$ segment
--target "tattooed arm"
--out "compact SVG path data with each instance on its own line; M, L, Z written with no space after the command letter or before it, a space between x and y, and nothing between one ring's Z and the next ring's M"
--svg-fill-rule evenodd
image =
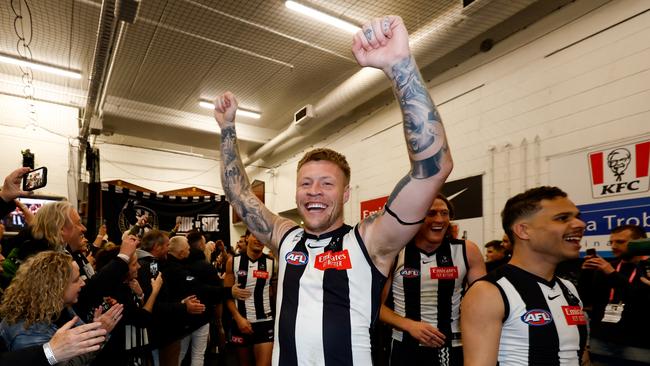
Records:
M293 221L281 217L270 212L251 190L250 182L240 157L237 140L234 120L237 108L237 101L232 93L226 92L215 100L215 117L221 129L221 179L225 194L233 209L242 219L252 233L262 242L276 253L278 249L281 238L288 230L296 225Z
M416 233L421 226L417 223L424 217L434 198L451 172L453 165L440 117L409 49L407 32L401 18L394 16L375 19L353 37L353 52L360 65L373 67L383 70L392 83L394 92L402 112L404 124L404 131L411 167L409 173L397 184L389 198L386 206L393 214L385 210L364 220L359 227L368 251L376 266L386 275L389 271L391 262L397 253Z

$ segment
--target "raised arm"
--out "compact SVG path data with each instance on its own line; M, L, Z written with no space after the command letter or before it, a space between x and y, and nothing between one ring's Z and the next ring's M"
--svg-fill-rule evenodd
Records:
M235 126L235 118L237 107L236 97L230 92L226 92L215 100L215 110L214 115L221 129L221 180L227 198L234 210L242 219L252 233L267 246L277 253L280 241L283 235L296 224L290 220L274 214L258 199L252 191L248 176L242 163L238 147Z
M353 37L353 52L360 65L381 69L391 81L403 115L405 138L411 166L409 173L398 183L389 197L385 210L364 220L360 228L362 236L375 265L386 274L395 255L416 233L422 220L439 190L452 170L452 161L441 119L431 98L409 48L407 31L401 19L395 15L375 19Z

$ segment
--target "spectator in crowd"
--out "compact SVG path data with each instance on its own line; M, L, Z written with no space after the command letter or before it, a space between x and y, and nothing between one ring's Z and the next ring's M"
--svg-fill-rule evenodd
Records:
M0 328L0 334L9 350L17 350L36 345L43 345L51 339L59 327L63 326L72 319L76 320L76 314L71 307L77 300L80 289L85 285L80 276L78 266L67 253L52 251L45 251L29 258L19 269L10 286L6 289L0 309L0 314L3 318ZM94 321L101 322L105 331L109 333L121 318L123 308L122 304L116 304L102 314L102 308L95 309ZM83 354L74 359L67 361L71 364L87 364L96 354ZM80 325L84 323L78 320L76 324Z
M164 283L161 289L154 307L150 341L154 349L154 363L164 366L178 366L180 351L180 339L189 332L189 325L185 324L186 314L204 314L205 306L194 296L181 297L175 291L174 278L170 278L167 274L174 275L173 265L171 270L166 270L163 274ZM166 262L170 245L170 241L166 234L156 229L151 229L143 236L138 253L138 261L140 265L138 272L138 281L146 298L152 293L151 281L167 266Z
M501 240L493 240L485 244L486 252L485 256L485 260L487 272L490 272L496 268L502 265L507 263L510 258L507 255L507 250L503 245Z
M185 237L172 238L172 242L177 241L184 251L186 244L189 248L189 252L185 261L185 268L193 280L189 281L185 277L185 284L192 294L196 294L198 298L206 307L205 313L197 317L192 317L196 328L181 341L181 359L183 358L190 344L192 345L191 354L192 366L202 366L210 332L210 321L217 327L216 334L222 333L221 326L222 301L223 297L222 290L223 285L216 269L209 263L205 253L207 245L204 235L198 231L192 231ZM170 243L170 254L172 251Z
M153 361L151 345L149 343L149 330L152 320L152 313L155 302L163 282L161 273L151 281L152 293L146 298L137 280L138 270L140 266L134 253L130 258L128 274L124 277L118 290L109 301L124 304L123 319L112 332L112 336L94 361L93 366L104 365L108 366L117 365L151 365ZM120 250L119 246L101 250L97 254L97 269L100 271L119 255Z
M460 341L460 302L467 286L486 274L485 266L479 249L476 244L468 240L460 240L453 237L450 222L454 215L453 207L446 197L439 194L434 200L417 234L398 255L392 272L384 288L380 315L380 319L393 327L390 360L390 366L405 365L463 365L462 343ZM392 308L384 303L390 291L393 295Z
M580 300L573 284L554 275L557 264L565 260L579 257L580 244L586 225L580 218L580 211L560 188L547 186L530 189L511 198L507 201L501 215L503 227L513 244L514 253L509 263L498 268L473 284L467 292L461 305L461 326L465 360L466 364L474 366L489 365L580 365L584 361L587 327Z
M274 260L263 253L264 245L254 235L247 231L245 236L246 242L246 251L235 256L228 262L225 283L226 288L231 289L236 296L235 300L228 298L226 304L236 324L232 328L231 344L237 346L239 365L244 366L251 365L250 356L251 350L254 356L256 366L270 365L274 338L273 305L274 301L274 286L276 279L276 268Z
M650 364L650 317L647 313L650 309L650 288L643 282L647 270L639 264L647 257L630 255L627 244L632 240L648 237L642 226L634 225L624 225L612 229L610 237L611 249L615 259L610 262L599 256L588 256L584 262L579 282L579 287L585 306L589 310L591 330L590 348L593 365L625 365L629 366Z

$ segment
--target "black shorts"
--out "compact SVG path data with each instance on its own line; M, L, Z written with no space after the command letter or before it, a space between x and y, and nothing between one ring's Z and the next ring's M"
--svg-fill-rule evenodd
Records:
M391 347L390 366L408 366L412 365L433 366L463 366L463 358L462 347L452 347L444 346L440 348L436 348L420 346L416 344L405 344L392 338Z
M270 342L274 342L274 320L266 321L251 323L254 334L242 334L235 322L233 324L231 342L234 345L238 347L246 347L257 344Z

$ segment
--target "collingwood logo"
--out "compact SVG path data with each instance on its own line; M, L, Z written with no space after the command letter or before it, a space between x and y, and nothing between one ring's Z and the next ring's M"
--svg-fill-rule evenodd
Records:
M617 147L612 149L594 152L589 154L589 159L592 182L592 194L594 198L608 197L618 195L648 191L650 187L650 181L648 175L650 163L650 141L645 141L640 143Z

